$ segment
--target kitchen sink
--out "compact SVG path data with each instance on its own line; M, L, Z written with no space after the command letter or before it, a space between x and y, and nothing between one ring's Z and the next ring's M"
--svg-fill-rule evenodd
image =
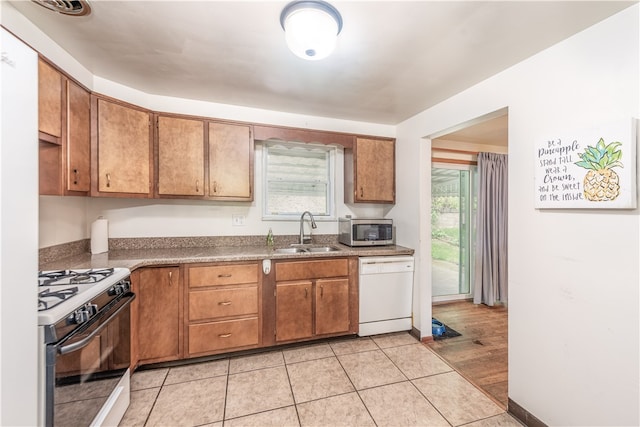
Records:
M296 247L293 247L289 248L279 248L274 250L275 253L285 253L289 254L302 253L307 251L303 248Z
M311 253L317 253L338 251L341 250L333 246L305 246L303 247L299 246L294 247L280 248L274 250L275 253L288 254Z
M311 252L327 252L338 251L339 249L335 247L331 246L325 246L321 247L312 247L306 248L306 251Z

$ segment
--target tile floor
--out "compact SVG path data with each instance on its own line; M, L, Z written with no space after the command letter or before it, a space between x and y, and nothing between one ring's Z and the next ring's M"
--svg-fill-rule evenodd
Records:
M137 371L131 378L131 404L119 426L418 426L522 426L515 419L457 373L431 350L407 333L395 333L369 337L325 342L177 367Z

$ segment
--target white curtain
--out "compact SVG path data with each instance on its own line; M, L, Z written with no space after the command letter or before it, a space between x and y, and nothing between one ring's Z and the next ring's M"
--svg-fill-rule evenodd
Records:
M477 231L476 239L475 262L474 303L492 306L497 302L507 302L507 173L508 155L491 153L478 153L478 184Z

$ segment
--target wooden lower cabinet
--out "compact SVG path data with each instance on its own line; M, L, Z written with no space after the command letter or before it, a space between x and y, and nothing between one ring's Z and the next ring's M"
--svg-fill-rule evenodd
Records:
M137 343L133 343L137 348L137 357L139 364L154 363L180 359L182 355L182 284L179 267L153 267L136 270L131 276L133 291L136 295L137 305L133 315L136 319L132 322L137 325Z
M276 263L275 271L275 342L279 343L310 339L317 337L357 333L357 283L351 279L355 274L347 257L328 260L290 261Z
M196 357L228 351L254 348L261 345L261 272L256 261L252 263L200 264L186 266L188 284L185 290L186 308L185 323L186 357Z
M313 306L312 302L313 298L312 293L313 284L310 280L301 282L283 283L276 284L276 341L288 341L313 337L313 325L312 320Z

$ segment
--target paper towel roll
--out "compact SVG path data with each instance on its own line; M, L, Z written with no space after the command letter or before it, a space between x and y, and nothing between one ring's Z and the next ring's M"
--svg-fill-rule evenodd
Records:
M91 253L96 254L108 252L108 220L100 217L92 223L91 228Z

